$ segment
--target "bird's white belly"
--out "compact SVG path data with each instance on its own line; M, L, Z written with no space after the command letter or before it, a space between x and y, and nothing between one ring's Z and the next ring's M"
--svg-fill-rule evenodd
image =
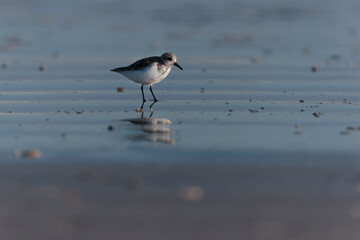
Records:
M127 71L121 72L122 74L131 80L137 83L139 83L145 85L149 85L157 83L163 80L169 73L171 69L171 67L168 68L163 71L159 71L157 66L154 64L150 66L140 70L132 71Z

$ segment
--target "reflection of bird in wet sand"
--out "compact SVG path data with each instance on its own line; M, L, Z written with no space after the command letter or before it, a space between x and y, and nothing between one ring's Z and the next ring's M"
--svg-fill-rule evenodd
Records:
M139 110L139 108L136 109L137 112L144 112L144 103L146 102L143 101L141 106ZM155 106L156 101L154 101L149 107L150 111L152 112L153 111L152 107L153 107L154 104ZM151 114L150 119L152 115L153 114Z
M146 134L137 135L133 135L129 136L129 139L134 140L144 140L154 142L170 143L174 145L175 141L173 138L174 133L170 128L168 125L170 125L173 123L169 120L164 118L152 118L153 112L151 112L149 118L145 117L144 118L144 113L143 111L140 118L125 119L121 121L127 121L132 123L136 125L140 125L141 127L141 131L145 132Z
M174 65L183 70L181 66L176 62L177 60L175 54L168 52L161 55L160 57L156 56L146 58L139 60L128 66L116 68L111 70L112 71L120 73L127 77L129 79L137 83L141 84L142 97L144 102L146 101L144 96L143 87L145 85L150 85L150 90L155 102L158 101L155 96L152 90L152 85L161 81L169 74L171 69Z

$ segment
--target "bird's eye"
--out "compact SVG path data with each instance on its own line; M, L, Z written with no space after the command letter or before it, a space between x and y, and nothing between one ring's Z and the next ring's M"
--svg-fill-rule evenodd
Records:
M172 58L167 58L167 60L172 61Z

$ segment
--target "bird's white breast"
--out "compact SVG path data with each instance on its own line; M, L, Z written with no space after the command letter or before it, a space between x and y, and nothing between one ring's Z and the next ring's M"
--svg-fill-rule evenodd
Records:
M121 72L122 74L131 80L137 83L143 84L144 85L148 85L157 83L163 80L169 73L172 67L162 68L159 69L157 65L156 64L152 64L144 68L133 71L127 71Z

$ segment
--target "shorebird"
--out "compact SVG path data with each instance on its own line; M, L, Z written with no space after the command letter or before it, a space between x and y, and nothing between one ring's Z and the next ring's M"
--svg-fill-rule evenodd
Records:
M144 102L146 101L144 96L143 85L150 85L150 91L154 99L154 102L158 101L155 96L152 89L152 85L156 83L161 82L169 74L171 69L174 65L183 70L181 66L177 63L177 59L175 54L168 52L163 54L159 57L160 56L154 56L141 59L135 62L128 66L117 68L110 70L122 74L129 79L137 83L141 84L141 89L143 101Z

